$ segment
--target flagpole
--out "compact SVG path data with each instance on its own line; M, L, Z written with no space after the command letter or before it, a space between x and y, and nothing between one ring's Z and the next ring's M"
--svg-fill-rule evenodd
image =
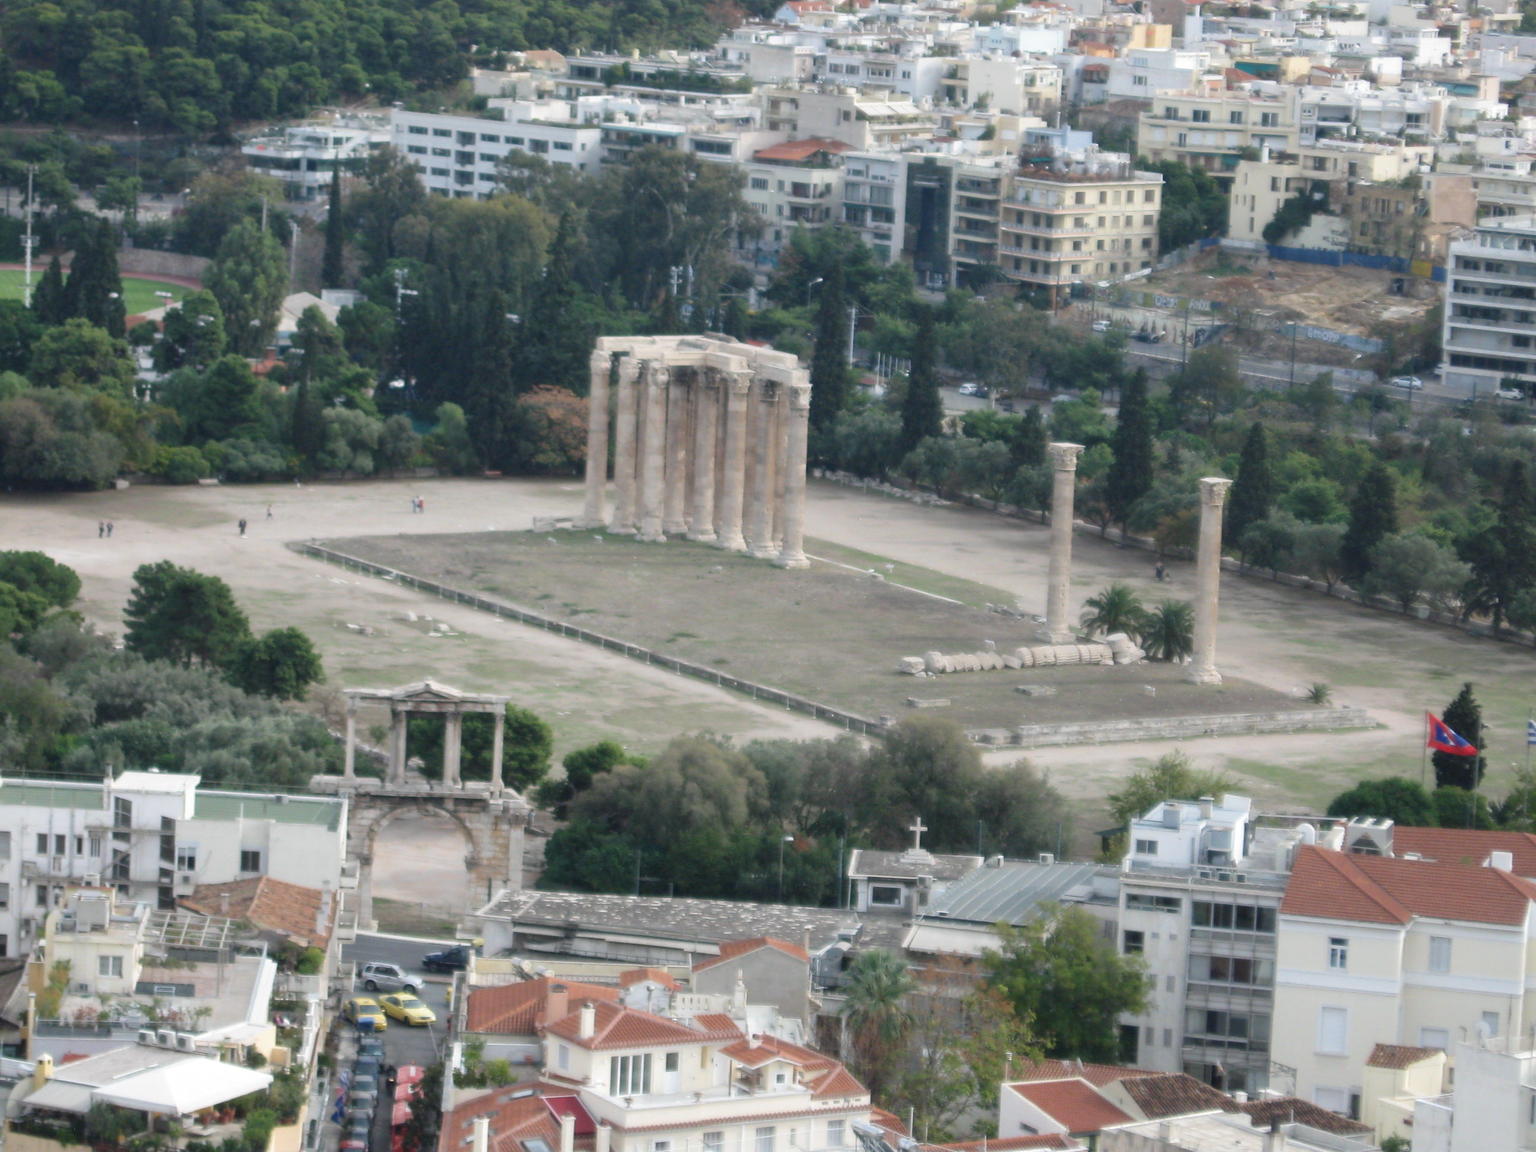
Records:
M1431 732L1428 713L1426 711L1423 724L1424 728L1423 737L1421 741L1421 787L1427 791L1427 770L1429 742Z
M1480 738L1481 720L1480 713L1474 717L1475 721L1472 740L1472 763L1473 785L1472 794L1467 817L1467 830L1473 829L1476 810L1476 803L1480 794L1481 770Z
M1527 715L1525 777L1521 782L1522 810L1522 825L1527 824L1529 793L1531 782L1532 736L1532 710L1529 705Z

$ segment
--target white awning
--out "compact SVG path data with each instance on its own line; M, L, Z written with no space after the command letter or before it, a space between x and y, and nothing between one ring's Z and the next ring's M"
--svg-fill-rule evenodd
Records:
M94 1099L136 1110L174 1116L190 1114L268 1088L273 1076L236 1065L201 1057L192 1058L129 1076L96 1090Z
M93 1087L87 1085L55 1080L50 1080L23 1099L26 1106L80 1114L88 1113L92 1101Z

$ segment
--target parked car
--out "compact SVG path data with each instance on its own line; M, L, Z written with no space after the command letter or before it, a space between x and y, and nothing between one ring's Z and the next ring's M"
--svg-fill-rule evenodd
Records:
M1518 401L1526 398L1524 393L1521 389L1502 388L1496 390L1496 396L1501 399Z
M980 386L973 382L966 382L959 385L958 391L960 395L971 396L979 394Z
M1423 385L1421 378L1409 375L1411 376L1399 376L1391 379L1390 384L1395 387L1411 390L1417 390L1422 389Z
M463 970L467 967L470 956L474 953L468 945L457 945L450 948L429 953L422 958L421 965L426 972L450 972Z
M367 962L362 967L358 975L364 988L370 992L381 991L415 993L420 985L420 981L396 965L382 962Z
M436 1016L432 1009L416 997L407 993L398 993L381 997L380 1002L383 1009L388 1015L409 1025L418 1026L430 1025L436 1021Z
M1112 322L1106 319L1100 319L1092 321L1092 330L1097 333L1106 333L1112 330Z
M375 1031L382 1031L387 1028L388 1019L374 998L362 996L355 996L348 999L343 1007L343 1018L363 1028L370 1028Z

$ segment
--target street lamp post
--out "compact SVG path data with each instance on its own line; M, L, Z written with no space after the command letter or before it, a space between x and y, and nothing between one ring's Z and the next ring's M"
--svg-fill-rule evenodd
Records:
M793 841L795 837L786 835L781 837L779 844L777 898L779 903L783 903L784 852L785 845Z

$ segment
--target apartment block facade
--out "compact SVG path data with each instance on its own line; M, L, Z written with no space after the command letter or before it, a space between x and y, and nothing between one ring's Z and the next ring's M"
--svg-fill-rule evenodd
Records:
M1443 335L1446 384L1484 394L1499 389L1507 379L1529 385L1536 382L1536 216L1522 215L1481 220L1470 238L1449 244Z
M1225 91L1216 93L1159 93L1152 99L1152 107L1139 115L1136 151L1154 162L1175 161L1222 176L1230 176L1239 160L1261 153L1264 148L1294 150L1298 136L1295 103L1288 98Z

